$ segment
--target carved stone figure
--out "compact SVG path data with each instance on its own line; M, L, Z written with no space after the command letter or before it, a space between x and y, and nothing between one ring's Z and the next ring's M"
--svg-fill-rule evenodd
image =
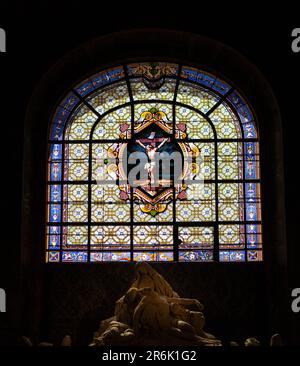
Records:
M129 344L146 345L150 344L179 345L221 345L221 342L211 335L203 331L205 323L204 315L202 311L204 307L198 300L194 299L180 298L167 281L148 264L144 262L139 262L136 266L136 278L128 291L115 303L115 316L101 322L98 332L95 333L92 345L106 345Z
M245 341L245 345L246 347L249 346L260 346L260 342L255 338L253 337L249 337L251 338L247 338Z

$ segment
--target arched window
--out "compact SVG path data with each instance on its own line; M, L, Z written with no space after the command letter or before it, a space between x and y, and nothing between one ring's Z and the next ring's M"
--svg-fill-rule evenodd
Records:
M187 66L162 62L129 64L115 67L92 76L70 90L57 107L52 119L49 132L46 249L46 262L153 261L262 261L262 238L259 155L259 140L255 117L245 99L232 85L206 72Z

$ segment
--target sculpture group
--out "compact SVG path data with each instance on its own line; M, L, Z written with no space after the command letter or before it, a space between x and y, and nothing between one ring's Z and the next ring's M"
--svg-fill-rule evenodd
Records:
M114 316L101 322L99 329L94 335L93 346L100 345L118 345L122 344L147 345L182 345L220 346L221 342L212 335L204 331L205 319L203 313L203 306L198 300L182 298L173 290L169 283L146 262L138 262L136 265L136 278L127 292L116 302Z
M135 270L135 279L127 292L120 299L116 301L114 314L111 318L101 321L98 331L94 335L93 340L90 346L130 345L153 346L178 346L182 345L201 346L222 346L222 342L210 334L204 331L205 321L203 313L203 305L196 299L181 298L172 288L169 283L146 262L137 262ZM279 334L274 334L270 340L270 346L282 346L283 342ZM260 343L254 336L244 340L244 346L260 346ZM60 346L72 346L72 340L70 335L66 335L61 341ZM28 337L22 336L22 343L27 346L34 345ZM49 342L38 342L37 346L54 346ZM231 341L228 346L240 346L237 342Z

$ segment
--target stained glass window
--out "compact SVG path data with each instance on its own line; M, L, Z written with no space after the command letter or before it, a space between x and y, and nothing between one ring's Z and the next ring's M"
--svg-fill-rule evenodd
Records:
M262 235L259 150L259 138L255 116L242 94L228 83L206 72L187 66L162 62L146 62L125 65L99 72L68 91L57 107L50 123L48 153L46 245L46 262L156 261L204 262L211 261L229 262L262 261Z

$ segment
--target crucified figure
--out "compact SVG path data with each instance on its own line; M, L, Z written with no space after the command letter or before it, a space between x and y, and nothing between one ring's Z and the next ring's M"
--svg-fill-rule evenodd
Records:
M147 169L149 178L150 178L150 185L153 185L155 181L155 176L156 158L156 154L159 149L168 141L168 138L166 138L156 147L155 147L150 144L146 145L144 144L139 140L135 141L144 148L148 157L150 161L151 162L146 163L145 165L145 169ZM151 134L149 138L151 137L153 138Z

